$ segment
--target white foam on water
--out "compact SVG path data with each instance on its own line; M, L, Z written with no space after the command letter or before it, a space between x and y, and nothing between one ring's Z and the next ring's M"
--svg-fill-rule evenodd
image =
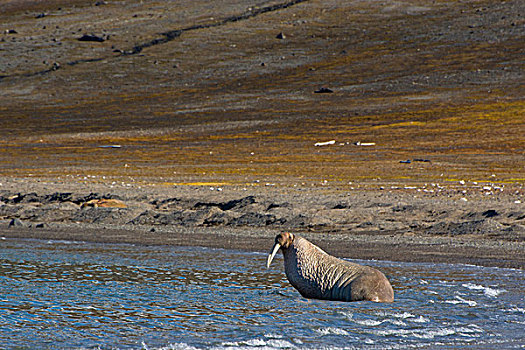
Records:
M387 321L391 321L389 320L384 320L364 319L358 319L354 318L354 314L349 312L342 312L342 314L346 317L352 322L359 325L366 326L372 326L372 327L380 325ZM384 317L388 315L385 313L380 313L379 312L378 316Z
M393 320L389 320L387 321L394 325L401 326L406 326L407 324L407 323L401 320L395 319L391 319Z
M265 338L282 339L283 337L283 336L279 334L267 333L265 334L264 335Z
M439 337L451 335L455 334L456 332L455 330L446 328L440 328L442 329L428 330L423 330L420 332L414 332L414 334L413 334L416 338L427 339L434 339L435 337Z
M510 309L506 309L505 311L514 312L518 312L525 313L525 308L515 307L514 307Z
M250 340L234 342L224 342L221 346L212 348L215 349L252 349L252 348L268 350L273 349L280 349L287 348L285 349L293 348L297 348L291 342L281 339L267 339L255 338Z
M393 317L398 320L386 320L393 324L398 325L406 325L405 321L413 322L418 323L425 323L430 322L430 319L420 315L416 315L409 312L397 313L391 313L383 312L378 315L385 317L389 316Z
M61 244L68 245L79 244L83 244L86 242L79 241L61 240L49 240L45 243L48 244Z
M349 335L349 333L345 330L340 328L334 327L327 327L316 330L316 331L322 335Z
M242 343L246 344L244 345L253 346L264 346L268 343L265 340L261 339L250 339L252 340L248 340Z
M397 336L403 338L407 338L412 337L420 339L433 339L436 337L440 337L452 335L456 334L456 331L454 329L444 328L440 328L438 329L396 329L380 330L376 332L377 335L384 336Z
M410 321L413 321L411 322L421 323L425 323L430 322L430 319L427 318L423 316L420 316L416 318Z
M404 312L402 313L393 313L392 315L393 317L405 319L408 318L416 317L417 316L408 312Z
M359 320L353 319L352 321L357 324L367 326L376 326L381 324L385 321L369 320Z
M478 326L474 324L469 324L468 326L456 327L455 331L459 334L463 336L470 337L474 337L476 338L480 336L479 333L483 333L484 331L483 329Z
M455 296L457 300L445 300L445 303L454 304L462 304L462 303L466 304L470 306L476 306L477 304L477 302L475 301L464 299L459 296Z
M501 289L496 289L475 284L471 283L465 283L467 284L462 284L462 286L471 290L482 290L484 294L490 297L495 297L502 293L506 291L507 290Z
M148 350L200 350L197 348L189 345L185 343L169 344L166 346L155 348L151 348L147 346L143 341L141 349Z

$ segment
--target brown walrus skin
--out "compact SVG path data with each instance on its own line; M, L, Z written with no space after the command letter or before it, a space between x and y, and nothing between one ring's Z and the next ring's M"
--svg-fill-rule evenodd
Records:
M292 286L296 288L303 297L307 298L340 301L358 301L365 300L379 302L394 302L394 293L390 283L383 273L376 269L342 260L328 254L302 237L288 233L282 233L276 236L274 247L268 257L267 264L268 268L279 248L283 251L285 271L287 277Z

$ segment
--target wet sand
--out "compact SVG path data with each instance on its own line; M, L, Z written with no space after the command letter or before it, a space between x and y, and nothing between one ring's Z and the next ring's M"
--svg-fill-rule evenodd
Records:
M9 0L0 16L2 24L0 66L0 221L2 236L158 244L193 244L266 251L278 231L289 230L306 235L332 253L347 257L418 261L458 262L523 268L524 244L525 123L523 41L525 37L524 2L469 1L465 2L429 1L394 3L331 1L301 1L252 3L248 1L187 2L153 1L35 1ZM98 206L103 199L114 199L113 207Z

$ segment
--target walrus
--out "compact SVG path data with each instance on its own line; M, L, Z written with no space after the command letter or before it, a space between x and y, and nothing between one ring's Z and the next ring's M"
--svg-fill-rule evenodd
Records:
M267 269L280 248L283 252L285 272L288 280L299 292L304 298L338 301L359 301L394 302L394 293L390 283L383 273L374 268L353 263L339 259L328 254L315 245L300 236L286 232L276 235L275 243L267 259Z

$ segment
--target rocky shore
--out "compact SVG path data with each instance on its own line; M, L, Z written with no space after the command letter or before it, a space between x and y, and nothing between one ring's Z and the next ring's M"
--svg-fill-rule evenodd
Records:
M276 188L265 186L215 188L210 186L110 186L99 184L74 185L48 183L36 185L22 180L17 183L4 183L0 192L0 228L3 237L8 237L150 244L200 245L216 247L264 251L272 244L274 235L282 231L290 231L305 235L333 254L355 258L419 261L454 262L521 268L525 267L525 211L520 203L523 198L523 189L507 189L488 194L488 186L484 186L465 198L464 192L443 188L432 193L412 188L342 191L324 188L314 188L307 191L295 188Z

